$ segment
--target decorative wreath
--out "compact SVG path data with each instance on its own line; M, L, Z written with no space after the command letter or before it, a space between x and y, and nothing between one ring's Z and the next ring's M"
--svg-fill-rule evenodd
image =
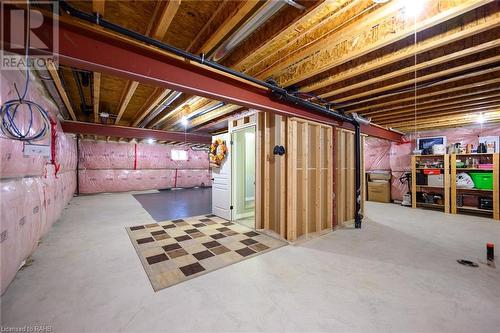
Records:
M217 139L212 143L210 147L210 162L216 166L220 166L222 162L225 158L227 151L227 147L225 141L221 139Z

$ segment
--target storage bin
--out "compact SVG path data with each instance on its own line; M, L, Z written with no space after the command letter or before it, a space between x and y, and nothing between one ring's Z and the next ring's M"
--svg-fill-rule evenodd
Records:
M492 190L493 188L493 173L489 172L470 172L469 174L474 182L475 188L480 189L487 189Z
M444 184L444 175L442 174L438 174L440 175L428 175L428 186L433 186L442 187Z
M440 169L424 169L423 171L425 175L439 175L440 173Z

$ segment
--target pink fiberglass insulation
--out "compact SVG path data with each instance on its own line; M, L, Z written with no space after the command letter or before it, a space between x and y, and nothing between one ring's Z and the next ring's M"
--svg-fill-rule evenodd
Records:
M0 178L8 178L28 176L37 176L41 175L44 165L49 162L50 159L42 156L24 156L23 150L24 144L20 141L14 141L0 136Z
M21 264L33 251L40 236L41 220L41 198L39 194L40 183L39 178L23 178L1 181L1 198L0 202L1 212L1 241L0 245L1 253L1 287L2 293L8 285L15 275Z
M126 143L112 143L86 140L84 141L80 141L80 150L79 169L134 169L134 145Z
M403 195L407 193L409 191L407 183L401 183L400 178L400 177L404 175L404 171L392 171L391 174L392 175L391 180L391 199L394 200L402 201L403 197Z
M24 142L8 139L0 132L0 232L1 236L0 245L1 260L0 275L0 285L2 295L14 277L20 266L36 247L39 240L60 216L65 206L73 196L76 186L76 145L75 140L72 136L63 133L60 126L57 122L58 109L48 96L44 88L36 77L32 74L26 98L39 104L47 111L54 122L55 138L52 142L51 151L55 153L55 165L51 164L52 157L32 156L24 156ZM18 87L24 87L25 73L20 71L1 71L0 104L15 97L14 82ZM22 130L26 130L30 118L26 110L22 110L16 116L16 123ZM38 130L40 123L40 119L34 113L32 131ZM50 145L51 141L47 139L35 143L39 144Z
M397 143L393 142L391 143L390 158L389 157L390 164L390 169L393 171L411 171L411 157L413 146L410 142L401 143Z
M86 194L108 192L119 192L139 190L160 189L173 188L175 181L175 170L158 169L140 170L94 170L89 169L85 170L79 170L80 192Z
M175 169L209 169L209 157L207 151L195 151L191 149L180 149L181 150L187 150L187 160L172 161ZM180 150L175 147L171 150Z
M446 136L447 140L447 144L460 143L463 145L473 144L476 148L479 142L478 138L482 136L500 136L500 124L491 124L480 125L479 124L465 127L438 130L424 131L418 132L418 137ZM406 136L407 141L412 141L412 144L415 145L415 136L412 132Z
M183 147L159 144L111 143L85 140L80 142L80 155L79 166L80 192L86 194L108 192L119 192L137 190L162 189L177 187L211 186L211 174L209 168L209 160L207 151L197 151ZM172 160L172 154L174 150L186 152L186 160Z
M210 177L210 173L206 170L186 170L177 170L177 181L176 187L185 187L204 186L208 186L211 184Z
M209 186L211 183L211 176L209 170L196 170L192 169L182 170L156 169L142 170L94 170L88 169L86 170L79 170L80 189L80 193L87 194L109 192L117 192L134 191L156 189L161 189L202 186Z
M0 137L0 178L10 178L30 176L42 176L45 164L50 163L50 158L39 156L24 156L24 145L22 141L11 140L4 137ZM62 131L57 133L55 145L56 160L55 158L56 165L59 165L58 171L69 170L76 170L76 141L72 135L62 133Z
M37 156L24 156L24 142L7 139L0 130L0 178L10 178L32 176L40 176L43 174L44 166L51 161L51 157ZM55 145L56 163L61 165L60 170L76 170L76 146L74 138L70 135L63 133L59 123L57 121L58 108L48 97L44 88L32 74L27 92L26 99L36 102L48 112L50 117L56 124L56 140L52 143ZM11 71L1 71L1 79L4 84L0 85L0 102L2 105L5 101L17 98L17 94L14 88L14 82L20 90L25 85L25 72L9 70ZM23 132L27 130L30 119L28 109L21 109L16 114L16 122ZM32 132L36 131L40 126L41 122L37 112L33 112L33 117ZM50 138L35 143L39 145L51 145Z
M55 148L56 156L56 162L59 168L58 172L70 170L76 170L77 158L77 153L76 140L73 135L63 133L61 130L57 135Z
M132 170L151 169L209 169L209 163L208 153L205 151L195 151L191 149L161 144L143 144L121 143L112 143L101 141L96 141L84 140L80 142L80 169L128 169ZM187 152L187 160L173 160L171 154L171 150L182 150Z
M380 170L390 170L390 163L389 158L391 147L391 142L387 140L371 137L367 137L365 140L364 149L365 171Z
M135 150L136 148L137 163L136 165L137 169L175 169L176 167L175 163L171 158L171 146L167 145L155 144L137 144Z
M61 215L63 209L72 197L76 186L75 170L64 172L56 176L52 166L47 166L47 177L31 177L7 179L0 181L1 198L0 202L1 238L0 247L1 251L1 292L3 293L15 275L23 261L33 252L37 245L38 241Z

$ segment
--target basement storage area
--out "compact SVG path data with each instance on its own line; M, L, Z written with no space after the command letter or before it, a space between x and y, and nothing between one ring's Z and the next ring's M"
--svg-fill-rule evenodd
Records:
M500 244L500 2L491 0L353 0L199 1L195 0L93 1L13 1L1 3L2 33L0 104L0 299L2 331L17 332L331 332L416 332L497 331L500 324L500 276L494 249Z

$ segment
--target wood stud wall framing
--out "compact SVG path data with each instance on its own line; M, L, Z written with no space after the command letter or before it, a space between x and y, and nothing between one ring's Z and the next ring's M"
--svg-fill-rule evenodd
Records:
M333 182L334 171L333 148L333 128L327 125L292 117L291 118L264 113L258 113L257 136L258 147L257 152L256 201L256 227L268 230L289 241L296 241L315 236L332 230L334 193ZM284 156L273 155L273 148L277 145L285 146L286 152ZM351 173L352 181L354 183L353 173ZM354 211L354 203L350 204Z
M354 224L355 185L354 183L355 169L354 145L355 143L354 132L348 130L336 128L335 133L335 160L334 164L335 168L335 196L334 201L335 205L336 217L335 225L338 227ZM362 162L361 160L362 169L360 170L362 183L361 184L362 194L361 209L363 214L364 210L364 203L366 196L366 189L364 165L364 144L365 136L361 136L361 150Z

